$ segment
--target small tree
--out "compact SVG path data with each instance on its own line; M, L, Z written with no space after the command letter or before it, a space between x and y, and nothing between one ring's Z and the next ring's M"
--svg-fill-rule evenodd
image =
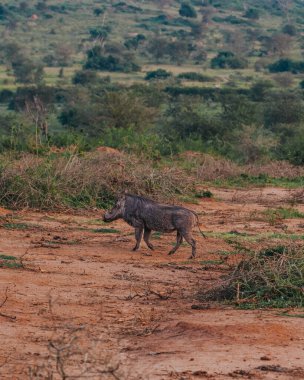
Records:
M162 37L155 37L149 41L147 48L148 52L154 56L154 58L158 61L162 58L167 54L168 43L167 39L166 39Z
M76 72L72 80L73 84L87 85L91 83L95 83L98 81L98 77L96 71L90 70L82 70Z
M182 3L180 9L179 8L179 13L182 17L195 18L197 17L197 13L194 8L193 6L192 6L188 3Z
M285 26L284 24L284 28L283 26L282 32L291 36L296 36L297 34L297 29L295 25L291 24L286 24Z
M105 12L104 9L100 8L95 8L93 12L96 17L97 15L97 17L104 13Z
M18 57L17 59L12 62L12 66L14 73L17 82L22 83L40 83L43 79L44 74L43 67L42 65L34 63L30 59L22 57Z
M211 67L217 69L215 68L225 69L223 68L239 69L246 68L248 64L247 60L243 58L235 56L235 54L231 52L227 51L222 51L224 52L219 52L218 55L211 60Z
M43 139L48 140L48 129L47 114L47 110L44 104L38 96L34 96L33 100L25 102L25 112L28 118L34 123L35 127L35 148L38 153L38 148L41 144Z

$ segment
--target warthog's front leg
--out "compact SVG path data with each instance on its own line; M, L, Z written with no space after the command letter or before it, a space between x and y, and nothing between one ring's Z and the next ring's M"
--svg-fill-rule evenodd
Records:
M136 227L135 230L135 234L136 244L134 248L133 247L133 251L139 250L137 249L139 248L143 233L143 228L142 226L140 227Z
M178 232L177 233L177 238L176 236L177 241L175 246L173 248L168 254L169 255L171 255L175 253L182 243L183 239L182 235Z
M154 250L154 246L152 244L149 240L151 235L151 230L147 228L145 228L144 231L144 240L147 245L149 249Z

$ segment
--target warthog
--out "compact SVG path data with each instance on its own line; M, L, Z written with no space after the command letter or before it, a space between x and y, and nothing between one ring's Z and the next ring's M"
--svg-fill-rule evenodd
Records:
M149 240L151 235L151 230L162 232L170 232L177 231L177 238L176 245L170 250L169 255L174 254L180 246L184 239L192 246L192 253L191 258L196 257L196 242L192 235L192 228L196 225L199 227L197 214L190 210L183 207L166 205L160 204L154 201L140 196L129 194L125 194L119 198L112 210L106 212L103 219L107 223L121 218L135 228L135 234L136 244L132 251L135 251L139 248L142 237L144 234L144 241L151 250L155 249ZM201 232L204 237L206 236Z

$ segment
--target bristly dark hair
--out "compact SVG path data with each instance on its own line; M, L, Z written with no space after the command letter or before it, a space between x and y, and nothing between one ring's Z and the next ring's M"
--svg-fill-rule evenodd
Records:
M134 194L126 193L125 196L127 196L137 199L137 200L146 202L149 201L147 202L157 203L157 202L149 198Z

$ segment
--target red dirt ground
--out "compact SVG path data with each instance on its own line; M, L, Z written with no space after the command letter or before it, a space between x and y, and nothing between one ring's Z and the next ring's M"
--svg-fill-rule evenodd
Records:
M262 212L268 208L290 205L300 193L296 191L267 188L246 190L213 190L216 199L200 201L199 205L186 205L199 212L203 228L210 233L206 241L197 234L199 257L192 262L188 260L190 248L184 244L173 257L166 256L175 239L173 235L154 236L156 249L152 254L143 243L140 252L130 252L134 242L132 228L120 221L107 225L101 224L99 211L71 214L0 211L1 227L0 255L11 255L21 259L23 268L0 268L0 316L1 324L0 379L178 379L304 379L304 322L302 310L288 310L288 315L282 314L282 310L241 310L213 303L201 304L197 298L198 290L214 286L222 275L227 273L240 258L236 255L227 255L224 264L216 264L221 252L233 250L220 234L230 232L254 234L285 233L303 234L303 219L268 220ZM268 234L263 241L247 243L257 248L271 244ZM114 228L113 233L96 231L101 228ZM297 204L297 209L304 211L303 204Z

